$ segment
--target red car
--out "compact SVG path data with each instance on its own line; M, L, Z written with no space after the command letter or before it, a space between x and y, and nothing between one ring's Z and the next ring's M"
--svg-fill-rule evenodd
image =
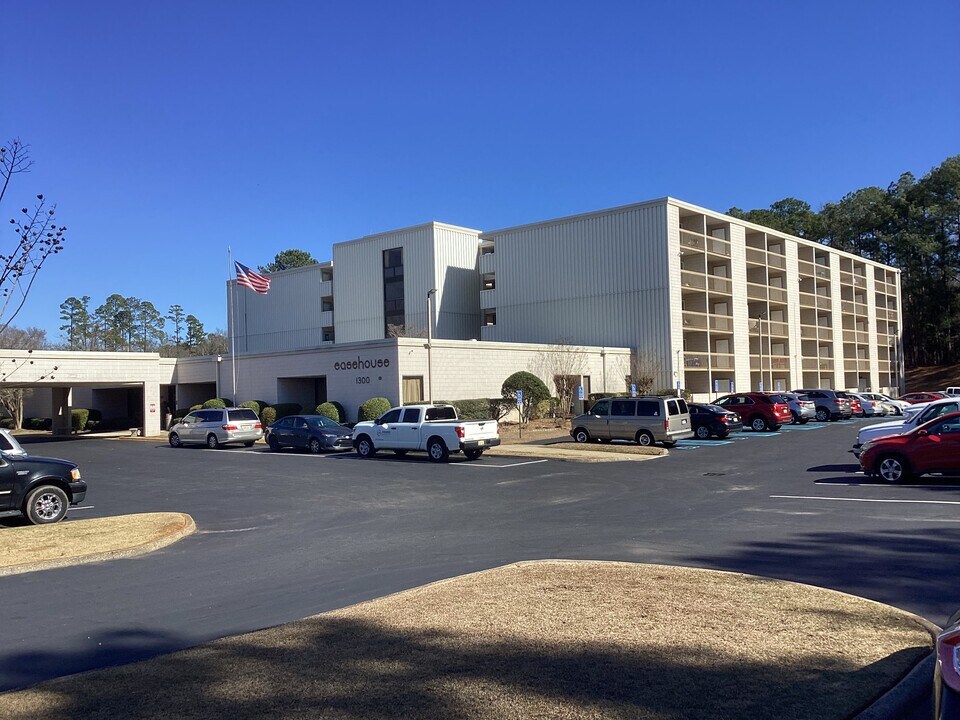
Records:
M853 415L857 417L864 417L864 412L860 398L851 393L840 391L836 391L836 397L845 398L850 401L850 408Z
M911 404L923 403L941 399L948 397L946 394L937 392L916 392L900 396L898 400L907 402Z
M875 475L890 483L900 482L910 477L931 473L960 474L960 412L954 412L936 418L904 434L883 437L864 443L859 459L863 470L869 475Z
M769 395L757 392L758 393L739 393L723 396L712 403L730 411L735 412L741 416L743 423L755 431L779 430L782 424L792 422L792 416L788 405L784 398L774 394Z

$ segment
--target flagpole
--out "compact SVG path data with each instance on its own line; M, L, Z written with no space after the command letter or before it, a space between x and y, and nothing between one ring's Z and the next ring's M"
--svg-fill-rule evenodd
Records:
M236 349L236 315L234 304L236 280L235 269L235 265L232 259L232 251L228 244L228 261L230 270L228 273L228 325L230 329L232 376L232 380L233 394L232 401L236 406L237 402L236 394L237 390ZM233 272L233 283L229 283L229 274Z

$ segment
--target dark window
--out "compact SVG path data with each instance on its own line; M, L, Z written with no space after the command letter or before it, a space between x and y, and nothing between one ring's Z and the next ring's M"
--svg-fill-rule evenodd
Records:
M455 407L450 406L445 406L439 407L428 408L425 413L425 421L448 420L452 420L457 419Z
M310 424L317 428L334 428L339 427L339 424L328 418L323 416L319 416L310 419Z
M382 424L399 422L402 410L398 408L390 411L380 417Z
M415 423L419 422L420 414L420 409L406 409L403 414L402 422L407 423Z
M641 400L637 402L637 416L652 417L659 417L661 413L661 409L660 402L656 400Z
M257 421L259 416L251 409L246 408L239 410L232 410L228 411L228 419L232 421Z
M590 411L591 414L602 416L605 416L609 414L609 408L610 402L607 400L602 400L594 404Z
M635 402L631 400L613 400L611 407L611 415L616 416L633 416L635 413Z
M5 436L0 435L0 450L6 451L8 450L12 450L13 446Z
M202 412L201 422L221 422L223 418L223 413L219 410L208 410Z
M681 414L688 413L689 409L684 399L678 399L677 404Z
M681 414L681 412L677 401L671 400L667 402L668 411L670 416L675 416Z
M292 418L284 418L274 423L273 427L276 429L288 429L292 427Z
M403 268L403 248L395 248L383 251L383 280L385 337L405 335L404 277Z

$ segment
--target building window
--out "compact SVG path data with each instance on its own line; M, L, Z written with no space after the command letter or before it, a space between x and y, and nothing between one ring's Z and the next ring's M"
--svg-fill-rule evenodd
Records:
M487 273L482 276L482 290L492 290L496 288L495 273Z
M489 309L483 311L483 315L482 322L484 326L496 326L496 309Z
M335 342L334 327L326 327L322 329L322 342Z
M404 281L403 248L395 248L383 251L383 282L385 337L397 337L405 334Z
M402 402L406 404L423 402L423 376L403 376L402 381Z

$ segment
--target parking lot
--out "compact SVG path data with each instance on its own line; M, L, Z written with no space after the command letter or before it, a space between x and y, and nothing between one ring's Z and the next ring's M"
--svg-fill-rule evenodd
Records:
M931 477L903 486L888 486L861 475L849 450L862 420L784 427L776 433L744 432L722 441L683 441L666 457L642 462L589 464L507 456L493 451L474 463L456 457L448 466L430 463L423 454L362 460L351 454L272 453L263 448L173 449L160 442L91 440L46 443L30 450L78 461L90 488L85 504L71 513L71 519L163 510L191 513L201 532L163 550L140 558L0 578L7 619L0 657L0 690L93 667L146 657L211 639L281 623L447 577L526 559L559 558L625 560L736 570L834 588L901 607L941 624L960 604L960 571L953 560L960 549L960 480Z

